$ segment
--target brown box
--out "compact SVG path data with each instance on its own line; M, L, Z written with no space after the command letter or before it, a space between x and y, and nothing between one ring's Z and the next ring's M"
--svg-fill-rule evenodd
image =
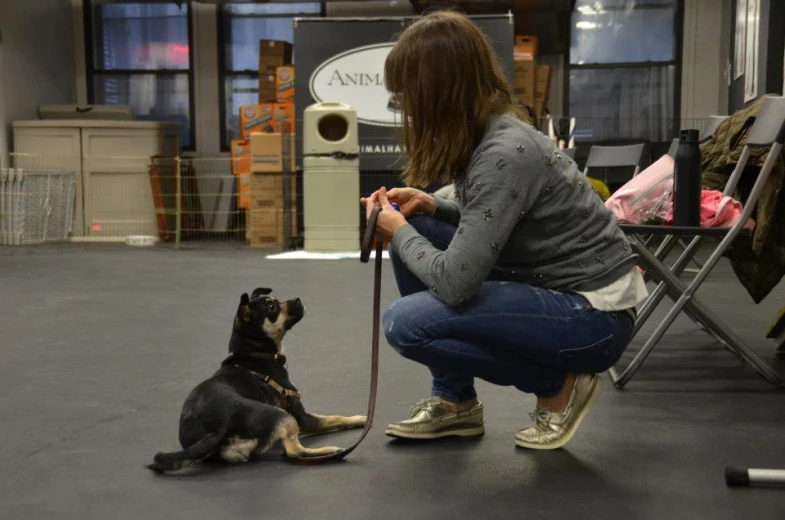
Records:
M535 101L535 84L536 64L532 61L514 61L514 68L513 91L513 96L517 102L526 105L533 105Z
M288 65L292 65L292 52L293 48L291 44L287 42L274 40L260 40L259 45L259 70L260 74L266 72L274 75L277 67Z
M265 72L260 70L259 74L258 87L259 92L258 95L258 99L259 103L273 103L277 102L276 77L275 72Z
M284 219L284 210L277 208L251 208L246 210L246 237L252 247L284 247L284 243L285 235L283 231ZM291 231L290 236L295 236L297 228L296 211L294 208L289 211L291 227Z
M551 67L547 65L536 65L535 82L535 103L540 103L545 106L547 105L549 94L551 74Z
M283 235L279 229L279 216L280 211L277 209L246 209L246 237L252 247L264 247L283 246Z
M295 70L294 66L281 66L276 69L275 84L277 99L278 103L295 102Z
M251 174L249 184L249 209L284 209L284 176L281 174ZM292 174L286 176L288 185L287 185L290 201L290 209L296 207L297 198L296 195L296 176Z
M295 139L293 134L269 133L254 133L250 136L251 170L254 173L280 173L284 171L284 155L288 155L290 160L287 170L290 172L296 171L296 158Z

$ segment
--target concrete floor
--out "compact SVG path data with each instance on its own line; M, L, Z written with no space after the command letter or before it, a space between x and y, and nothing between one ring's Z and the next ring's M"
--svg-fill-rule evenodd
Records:
M225 355L231 322L240 294L257 286L272 286L281 297L299 296L307 303L307 318L292 331L286 343L292 377L312 412L345 414L364 413L367 397L372 268L355 261L266 261L261 251L170 251L83 247L22 250L26 254L0 255L0 499L2 518L154 519L277 518L283 519L600 518L664 519L679 518L783 518L785 490L732 490L725 487L722 468L729 464L757 467L785 467L785 418L782 395L684 319L679 321L623 393L607 384L596 408L564 451L532 452L514 449L513 433L528 422L534 399L508 388L477 384L486 408L486 434L481 440L410 444L391 441L381 433L386 422L404 417L413 401L428 395L427 371L383 347L377 417L369 439L344 463L308 468L284 462L278 451L257 462L231 467L213 465L178 477L158 477L144 468L156 451L177 449L177 420L182 401L193 386L212 373ZM755 307L724 262L704 286L703 297L732 327L783 374L785 362L776 359L765 331L783 303L784 285ZM358 431L305 440L306 444L349 444ZM385 306L397 296L388 265L383 286Z

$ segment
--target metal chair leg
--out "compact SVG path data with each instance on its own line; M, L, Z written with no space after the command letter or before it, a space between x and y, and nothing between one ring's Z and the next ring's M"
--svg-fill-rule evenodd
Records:
M620 375L615 369L610 372L612 381L617 388L623 387L637 371L678 315L686 306L691 311L712 330L722 337L730 348L735 351L746 361L765 379L776 387L782 387L782 381L778 374L748 347L743 340L727 327L696 298L693 294L708 273L701 277L697 277L689 286L685 287L674 274L666 266L659 262L654 254L636 241L631 241L635 250L643 257L645 263L659 275L670 291L680 295L674 304L638 353ZM712 269L720 255L713 255L701 271ZM694 240L690 246L696 245Z

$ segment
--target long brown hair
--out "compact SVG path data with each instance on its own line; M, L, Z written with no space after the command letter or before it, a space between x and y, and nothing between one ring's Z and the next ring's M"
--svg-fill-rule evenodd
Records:
M509 112L518 114L518 110L512 103L509 85L498 59L487 37L466 15L450 10L440 10L423 16L404 31L388 55L385 65L385 85L395 99L401 111L402 141L407 160L402 173L403 182L409 186L427 187L437 182L447 183L462 175L482 135L487 118L493 114Z

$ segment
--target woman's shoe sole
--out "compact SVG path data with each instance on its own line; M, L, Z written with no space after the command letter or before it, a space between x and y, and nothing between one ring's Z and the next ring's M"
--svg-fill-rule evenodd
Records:
M569 432L563 437L552 443L546 444L534 444L528 443L517 438L515 442L516 446L523 448L539 450L549 450L561 448L569 442L579 427L583 419L588 413L594 405L600 394L603 386L603 380L599 375L596 379L596 383L586 404L578 415L575 423Z
M387 428L384 433L390 437L406 439L415 439L422 440L443 438L452 436L467 437L483 435L485 430L483 424L477 427L454 429L450 429L434 432L408 432Z

